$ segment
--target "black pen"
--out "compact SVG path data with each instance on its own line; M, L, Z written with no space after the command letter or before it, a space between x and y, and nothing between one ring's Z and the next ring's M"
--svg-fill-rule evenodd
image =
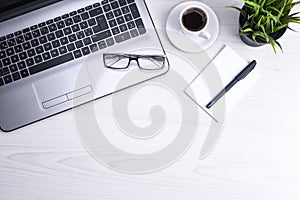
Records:
M210 109L213 105L219 101L229 90L241 80L245 78L255 67L257 63L254 59L253 61L246 66L229 84L220 92L206 105L206 108Z

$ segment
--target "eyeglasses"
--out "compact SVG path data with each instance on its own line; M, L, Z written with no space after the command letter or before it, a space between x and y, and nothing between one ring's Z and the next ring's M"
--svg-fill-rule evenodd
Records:
M116 54L104 53L103 56L105 67L112 69L120 69L120 70L129 68L131 61L136 61L137 65L141 70L150 71L160 70L164 68L165 64L166 58L165 56L157 55L145 55L125 54Z

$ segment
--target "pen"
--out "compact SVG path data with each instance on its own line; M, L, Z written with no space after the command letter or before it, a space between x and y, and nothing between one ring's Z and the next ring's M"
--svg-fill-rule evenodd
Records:
M245 78L255 67L257 63L254 59L253 61L248 64L231 82L220 92L206 105L206 108L210 109L213 105L219 101L229 90L241 80Z

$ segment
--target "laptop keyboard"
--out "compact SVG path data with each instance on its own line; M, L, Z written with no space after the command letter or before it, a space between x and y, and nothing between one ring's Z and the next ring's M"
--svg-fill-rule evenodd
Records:
M41 72L59 65L82 57L106 48L131 39L146 33L146 30L137 7L135 0L104 0L100 2L41 23L7 35L0 38L0 87Z

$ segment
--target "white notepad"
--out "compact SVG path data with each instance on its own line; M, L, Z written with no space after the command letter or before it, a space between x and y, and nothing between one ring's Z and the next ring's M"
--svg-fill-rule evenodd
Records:
M215 58L200 74L189 86L184 92L190 97L200 106L208 113L217 120L223 120L217 118L219 117L214 115L214 108L220 106L221 104L226 106L225 108L226 112L230 111L233 107L241 98L253 85L257 81L256 68L244 79L239 82L219 101L211 108L207 110L206 106L228 83L234 79L236 75L242 71L249 63L242 58L233 50L229 46L225 46L221 51Z

